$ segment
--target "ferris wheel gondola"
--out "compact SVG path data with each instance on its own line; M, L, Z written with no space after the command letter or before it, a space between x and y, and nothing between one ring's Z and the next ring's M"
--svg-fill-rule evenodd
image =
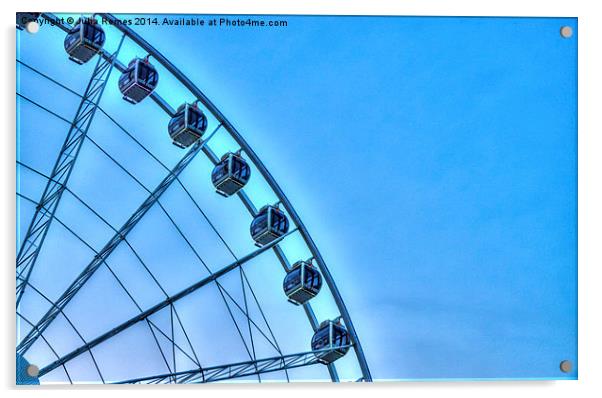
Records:
M329 364L344 356L349 350L350 342L351 344L349 334L344 326L340 322L340 320L329 320L322 322L312 338L311 345L312 350L317 351L315 354L320 363Z
M251 224L250 229L251 235L257 246L261 247L283 236L288 232L289 226L289 221L285 214L277 206L267 205L260 209Z
M250 179L251 171L249 164L244 159L241 155L240 151L234 153L230 152L225 154L215 166L211 174L212 183L216 189L216 192L226 197L233 195L243 188Z
M92 18L80 18L78 22L69 32L65 38L64 43L64 48L69 55L69 59L80 65L85 63L102 50L106 38L105 33L101 26Z
M123 99L130 103L135 104L140 102L152 93L158 84L159 76L157 70L149 61L148 55L145 59L135 58L129 63L127 69L124 71L119 79L119 89L123 95Z
M288 272L283 282L283 288L289 302L298 305L303 305L318 294L322 285L322 278L320 273L311 263L311 261L297 261Z
M208 123L205 115L202 110L200 110L196 103L190 104L187 103L180 105L175 114L170 121L168 125L168 131L171 138L173 140L173 144L181 148L186 148L198 141L206 131Z

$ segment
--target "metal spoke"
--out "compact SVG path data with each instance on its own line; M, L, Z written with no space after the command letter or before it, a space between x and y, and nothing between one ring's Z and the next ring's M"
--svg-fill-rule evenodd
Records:
M89 348L91 348L101 343L141 321L156 313L171 304L189 295L204 286L214 281L268 250L275 244L281 241L297 230L290 230L287 234L272 242L254 251L234 262L228 265L181 291L160 302L138 315L132 318L111 330L90 341L87 345L79 348L64 356L60 359L42 369L39 375L44 375L58 366L76 357Z
M157 338L157 337L148 319L145 320L149 328L157 347L166 366L169 372L171 372L171 368L161 345Z
M112 230L116 233L119 231L95 210L91 206L72 190L68 186L64 189L70 194L80 203L85 207L100 220ZM126 237L124 241L128 247L132 252L142 266L165 296L169 296L155 276L148 267L134 248L129 242ZM24 167L29 170L39 175L44 178L48 179L50 178L43 173L28 165L17 160L17 164Z
M21 65L34 72L40 76L48 80L69 92L79 97L79 98L83 98L83 95L82 95L74 90L65 85L61 83L57 80L40 71L32 66L22 61L23 60L16 59L16 62ZM102 110L100 106L98 106L98 110Z
M240 308L238 304L230 295L224 287L217 281L215 281L222 299L238 333L245 348L250 358L254 358L252 352L250 349L226 299L225 294L229 296L236 306ZM157 200L157 204L189 248L207 271L211 274L211 271L203 259L172 217L159 200ZM90 137L87 137L98 149L112 161L146 191L151 192L148 188L122 165ZM217 234L217 230L213 227L213 225L199 207L199 209ZM241 309L249 321L248 311L243 310ZM207 142L217 130L217 128L206 140Z
M252 332L248 304L246 294L246 290L244 282L243 275L242 267L240 267L239 270L240 277L241 287L243 293L243 297L245 309L245 313L247 318L248 330L249 335L251 344L252 355L252 359L255 360L257 359L255 349L255 345ZM257 373L258 381L261 382L261 377Z
M156 337L153 327L167 339L172 343L174 350L176 349L191 360L194 363L200 366L198 359L193 358L174 341L176 340L171 339L156 325L151 321L147 319L146 321L162 355L164 356L162 349ZM120 286L141 313L143 311L137 302L111 267L105 262L104 264ZM55 217L56 221L94 253L97 254L96 250L84 239L80 235L75 232L57 217ZM37 288L29 282L21 282L27 284L34 291L53 306L56 304L46 296ZM61 313L75 332L85 344L87 344L83 337L69 318L62 311ZM34 204L36 203L34 200L22 194L17 193L18 196ZM102 381L103 377L99 370L99 374ZM168 370L171 370L168 365ZM60 357L56 356L58 360ZM96 361L94 361L97 368Z
M211 270L187 237L186 236L172 217L159 200L157 200L157 204L189 248L207 271L211 274ZM215 281L217 285L221 298L224 303L244 346L250 358L252 358L252 354L241 330L224 295L227 291L219 282ZM150 192L148 188L122 165L90 137L87 137L98 149L112 161L146 191ZM206 141L208 141L217 130L217 128L209 137Z
M198 365L198 361L196 361L176 343L173 337L173 331L171 338L155 324L147 318L146 322L157 344L159 350L164 359L169 371L170 369L167 360L159 343L155 333L153 327L172 344L175 356L175 349L177 348L179 352L180 352L189 358L193 362ZM119 285L126 294L135 305L139 312L144 312L140 306L121 280L110 266L105 261L105 265Z
M192 361L200 366L199 362L191 343L179 317L176 311L176 316L179 324L196 359L192 358L176 344L178 350L188 357ZM74 192L67 188L67 191L107 225L117 233L116 229L94 210ZM143 266L166 296L167 298L167 294L142 260L126 239L126 242ZM20 165L43 177L48 179L49 177L35 169L21 162L16 162ZM137 307L142 311L139 306L131 296L127 290L109 267L109 269L132 300ZM225 292L228 296L237 306L242 311L243 311L233 298L226 292ZM253 326L255 327L267 338L255 323L253 321ZM163 334L164 334L160 329L158 330ZM275 346L278 351L280 349ZM175 306L174 311L175 313Z
M17 347L17 351L22 355L35 341L39 335L39 331L43 331L52 321L58 313L56 308L64 308L67 304L104 261L117 247L120 243L137 224L160 197L174 181L176 176L187 167L207 141L199 142L194 145L173 169L129 218L115 235L111 238L79 276L75 279L69 287L57 301L57 306L50 309L38 323L37 328L30 332Z
M172 342L174 342L172 346L172 355L173 367L175 373L177 370L176 364L175 345L174 322L174 318L173 305L174 304L170 305L170 320L171 330Z
M169 167L166 165L143 144L137 139L131 133L104 110L100 105L96 108L106 117L127 136L135 143L154 160L158 163L167 171L171 171ZM42 77L48 80L67 91L81 98L83 96L71 88L57 81L38 69L20 60L16 60L16 62L32 71ZM66 119L62 119L66 121Z
M251 324L266 340L276 351L280 353L280 350L276 342L271 341L271 340L259 326L251 317L247 317ZM235 306L242 314L246 316L245 310L241 306L225 289L223 291L227 298L230 299Z

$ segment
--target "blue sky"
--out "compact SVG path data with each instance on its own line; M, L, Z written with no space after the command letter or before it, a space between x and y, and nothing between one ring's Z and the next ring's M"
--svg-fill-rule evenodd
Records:
M560 360L577 361L576 288L576 132L577 122L576 93L577 19L536 18L288 17L286 28L133 27L183 71L213 101L246 138L290 198L319 247L336 280L356 326L375 379L466 378L576 378L577 370L565 375L559 369ZM87 141L69 185L118 228L147 194ZM208 274L156 206L130 235L131 241L169 292L174 292ZM248 359L214 285L183 300L178 307L203 366ZM307 351L312 333L300 309L287 304L280 289L284 271L269 253L244 266L284 352ZM254 249L248 233L250 218L239 202L214 195L209 178L211 164L199 154L181 178L238 256ZM66 308L85 337L91 337L137 312L104 267ZM170 144L166 129L168 118L151 100L134 106L122 102L113 74L100 105L171 168L184 153ZM58 225L53 225L31 281L55 298L90 260L90 252ZM82 93L94 63L80 67L66 60L59 29L43 27L37 36L18 34L20 58ZM66 125L20 99L20 160L48 174L66 133ZM123 366L124 357L149 375L165 367L146 325L139 325L93 352L108 378L131 375L132 366ZM213 271L233 260L180 188L171 187L162 202ZM105 117L98 115L89 134L152 190L166 173ZM162 299L160 292L127 249L121 246L108 260L144 308ZM21 67L18 90L69 119L74 115L78 100ZM113 233L66 193L57 215L99 249ZM48 329L49 338L65 353L82 344L63 319ZM175 107L193 97L162 72L157 91ZM22 193L38 200L45 181L18 167ZM257 206L275 201L255 170L247 191ZM89 356L83 355L67 367L81 380L97 380ZM325 290L316 298L315 307L319 320L338 315ZM32 294L24 298L23 310L38 320L48 305ZM296 235L283 245L291 262L307 254ZM221 131L209 144L219 154L237 147ZM300 379L328 377L321 365L290 373ZM224 286L239 300L242 296L238 272L224 278ZM43 363L52 355L41 343L33 346L28 361ZM340 361L342 378L352 378L358 371L351 354ZM34 207L20 200L20 229L26 229ZM146 55L127 42L119 57L125 64L133 55ZM575 29L573 39L561 39L558 29L567 24ZM118 39L108 27L107 50L114 51ZM156 314L155 324L169 323L169 312ZM256 350L266 356L275 354L263 341ZM65 379L59 368L48 380ZM178 369L187 368L186 358L178 358Z

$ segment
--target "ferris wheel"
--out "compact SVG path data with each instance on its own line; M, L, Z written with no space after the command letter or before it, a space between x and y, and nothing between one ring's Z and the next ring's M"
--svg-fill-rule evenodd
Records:
M82 16L70 23L50 13L17 14L17 154L17 246L16 279L17 336L16 355L17 384L74 383L129 383L133 384L200 383L229 380L288 381L315 379L373 381L354 325L333 277L303 221L257 153L207 96L166 57L136 32L110 13ZM48 21L34 39L36 48L27 52L23 28L31 20ZM66 60L60 71L40 61L58 53ZM82 92L72 86L80 76L88 77ZM137 119L145 114L161 115L140 125Z

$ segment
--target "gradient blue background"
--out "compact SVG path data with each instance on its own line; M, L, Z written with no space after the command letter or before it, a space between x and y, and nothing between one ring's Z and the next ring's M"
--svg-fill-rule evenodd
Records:
M355 324L375 379L470 378L577 378L577 106L576 99L577 19L546 18L290 17L262 17L289 21L286 28L133 27L203 90L248 140L294 204L329 265ZM85 144L72 179L74 186L118 226L146 195ZM306 351L311 332L300 310L284 302L280 284L284 273L271 254L246 266L287 352ZM174 291L204 275L185 254L174 234L153 210L131 237ZM169 143L165 127L168 119L150 100L134 107L121 101L114 72L101 105L172 166L183 153ZM214 196L208 177L211 167L200 155L182 177L240 255L253 249L247 232L250 219L239 202ZM21 58L82 92L93 65L78 66L66 60L59 29L43 27L38 37L19 33ZM63 125L20 100L20 159L48 174L66 130ZM88 261L89 253L65 254L66 239L54 224L56 241L50 239L32 278L56 297L61 291L61 280L71 280ZM100 272L91 279L90 296L69 304L73 314L92 337L127 313L101 323L96 315L120 307L118 297L98 301L98 294L116 289L114 281ZM94 121L90 135L108 147L152 188L165 173L115 137L120 134L102 115ZM209 364L246 359L227 343L228 318L216 313L207 332L198 304L189 304L190 326L206 350L221 343L230 348L207 355ZM165 198L215 269L230 261L201 225L191 222L191 204L174 187ZM78 99L60 91L20 68L20 90L69 118L74 114ZM61 212L100 248L110 234L89 219L74 201L63 200ZM147 307L160 299L136 273L133 258L116 251L113 261ZM192 97L163 73L157 91L175 107ZM119 348L105 348L107 365L117 376L128 372L111 355L141 340L134 335ZM20 170L21 190L38 199L44 182ZM274 200L261 182L254 180L248 190L257 207ZM320 320L337 315L327 297L319 297L315 306ZM211 147L219 154L236 146L218 134ZM20 200L20 229L26 229L33 212ZM64 330L57 326L54 333L66 351L79 345L75 338L68 345ZM303 249L294 240L286 248L290 261L303 257ZM23 305L39 317L47 307L32 298ZM123 62L142 53L127 43L119 57ZM357 372L350 354L341 362L342 374ZM83 360L72 365L73 371L93 379ZM572 373L560 373L559 363L566 358L575 364ZM303 378L326 378L323 368L298 375ZM564 40L558 32L563 25L573 26L574 36ZM35 353L41 362L50 355L40 347ZM110 34L106 48L115 49L117 37ZM126 355L129 359L147 351L141 349Z

